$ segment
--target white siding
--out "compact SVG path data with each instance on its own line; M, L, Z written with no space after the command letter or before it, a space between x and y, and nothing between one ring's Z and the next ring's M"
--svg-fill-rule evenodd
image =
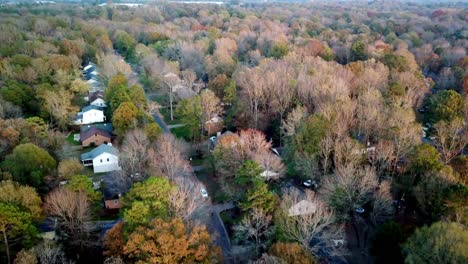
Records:
M92 109L83 113L82 122L82 124L89 124L93 123L104 122L105 121L105 117L103 111L99 110Z
M91 101L91 105L93 105L101 107L106 107L106 103L105 102L102 98L99 98L95 99L92 103Z
M93 167L94 173L108 172L112 171L121 170L120 166L119 165L119 161L118 156L108 153L104 153L93 159Z

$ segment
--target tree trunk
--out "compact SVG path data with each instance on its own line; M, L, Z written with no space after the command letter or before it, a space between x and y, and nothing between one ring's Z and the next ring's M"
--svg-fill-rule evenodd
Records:
M2 231L5 245L6 252L7 258L7 263L9 264L11 263L10 256L8 241L6 234L6 230L4 230Z
M173 120L173 96L172 87L170 90L170 116L172 122Z

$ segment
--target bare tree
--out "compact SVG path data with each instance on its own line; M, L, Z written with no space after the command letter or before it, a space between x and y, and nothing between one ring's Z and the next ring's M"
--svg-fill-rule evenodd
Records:
M203 123L201 127L203 131L204 124L210 120L217 115L221 115L223 111L223 108L222 108L220 99L214 94L214 92L208 89L206 89L201 92L200 97L203 115ZM207 131L209 136L211 133L211 131ZM208 130L210 129L210 126L208 126Z
M130 76L132 72L131 66L127 63L126 63L122 57L113 54L113 53L110 53L106 54L102 54L97 57L98 61L98 63L100 66L100 70L102 75L106 80L110 80L111 78L119 73L121 73L128 79Z
M187 85L188 89L192 89L193 87L193 85L197 77L196 73L192 70L190 69L188 69L181 72L181 74L182 78L186 85Z
M136 173L144 173L147 169L147 162L149 158L148 153L150 147L149 145L150 143L146 135L143 130L139 129L128 131L122 144L121 153L122 153L121 157L122 167L127 175L132 175Z
M205 204L205 199L203 199L199 193L201 186L189 178L178 177L173 180L173 182L176 186L169 196L169 207L175 217L179 217L185 221L189 219L197 209Z
M337 170L345 169L351 167L356 167L363 161L366 150L361 144L355 140L348 137L340 140L335 140L334 151L334 163Z
M250 112L254 119L254 127L257 128L258 127L259 113L261 105L264 101L265 96L268 88L264 77L265 73L263 70L258 67L250 69L251 68L245 68L238 72L236 76L235 75L236 82L242 89L242 93L246 98L249 103Z
M44 206L45 210L49 216L56 217L58 222L58 227L70 238L70 242L83 246L87 241L88 233L88 229L85 222L91 220L90 207L86 194L82 192L75 192L67 188L56 188L46 196Z
M467 134L468 125L463 119L457 118L450 122L445 122L443 121L438 123L434 126L435 130L435 136L436 138L435 143L440 152L441 152L443 161L447 164L463 150L467 146L468 142L468 132Z
M265 246L265 242L269 239L269 237L272 233L272 216L265 214L262 210L258 208L254 208L243 218L239 225L234 226L234 230L239 237L246 239L252 239L257 253L258 254L261 248Z
M277 173L271 177L268 177L268 179L278 180L278 179L283 177L285 175L286 169L280 157L279 157L271 152L261 152L263 153L258 153L253 155L253 160L259 164L264 170L268 172L272 172Z
M340 240L344 238L340 228L332 227L335 220L334 212L312 192L308 190L304 193L295 188L284 191L276 223L283 235L289 239L297 242L306 248L310 248L310 243L313 239L320 242L310 249L314 252L320 248L325 249L327 248L333 252L332 240Z
M184 152L184 146L182 142L170 134L163 134L156 143L156 146L155 150L150 149L149 154L150 166L152 170L154 175L163 175L167 177L171 180L173 180L177 177L183 177L187 175L191 170L187 160L185 159Z
M66 258L65 254L60 246L61 245L58 245L52 241L48 240L44 240L44 241L33 249L38 258L40 262L40 263L49 264L56 264L69 263Z
M169 93L170 105L170 115L172 121L173 119L173 112L174 90L175 86L179 84L180 83L180 79L179 78L176 74L172 73L167 73L169 74L164 75L163 82L165 83Z

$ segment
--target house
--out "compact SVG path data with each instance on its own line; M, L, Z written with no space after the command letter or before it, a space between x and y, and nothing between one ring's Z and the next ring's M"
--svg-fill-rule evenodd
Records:
M121 196L128 192L131 186L131 180L127 177L117 172L110 172L104 176L102 180L102 190L104 198L104 205L107 210L119 210L122 206L121 199L120 201Z
M105 107L107 107L107 105L104 100L104 95L102 91L99 90L92 93L88 96L88 100L90 104L91 105L92 105L104 108Z
M98 146L102 144L106 144L110 142L112 137L111 133L106 130L101 129L97 127L90 127L92 128L80 132L80 138L82 146L85 147L92 145Z
M113 128L112 124L110 123L94 123L96 124L92 124L82 125L80 129L80 133L81 133L88 130L92 128L98 128L102 130L104 130L112 134Z
M315 203L306 200L302 200L290 207L289 212L288 210L289 216L294 216L311 214L315 213L317 208Z
M204 129L210 134L217 132L222 130L223 126L223 120L220 116L216 115L209 120L205 122Z
M271 179L275 179L279 177L280 174L274 171L268 170L263 171L260 175L262 177L266 179L267 180Z
M91 105L83 108L81 112L78 113L76 118L74 119L74 123L77 124L88 124L104 122L106 118L103 111L101 107Z
M119 162L119 153L117 149L113 147L111 143L103 144L94 149L89 152L82 154L81 157L82 164L85 166L93 166L94 173L100 173L104 172L117 171L121 169Z

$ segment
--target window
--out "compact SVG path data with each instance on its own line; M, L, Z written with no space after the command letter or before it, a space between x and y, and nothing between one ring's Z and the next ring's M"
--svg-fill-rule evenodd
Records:
M109 162L109 158L107 158L107 162Z
M114 202L114 205L118 205L119 200L115 199L113 202Z
M101 158L100 160L101 164L103 161Z

